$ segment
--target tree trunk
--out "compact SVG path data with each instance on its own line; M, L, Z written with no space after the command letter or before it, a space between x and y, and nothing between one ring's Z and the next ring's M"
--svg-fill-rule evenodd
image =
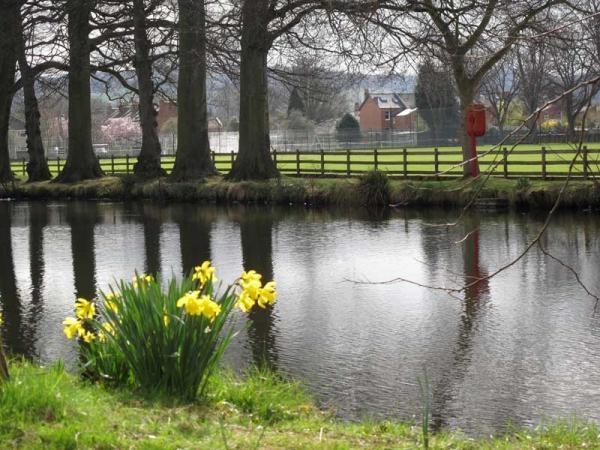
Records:
M201 178L217 174L216 169L211 157L208 130L208 118L206 94L206 14L204 0L179 0L179 56L180 62L177 94L178 98L178 121L177 125L178 139L175 165L171 176L174 181L181 181Z
M474 100L474 92L473 85L468 82L464 83L458 83L459 97L459 109L460 125L459 130L461 142L463 161L467 161L471 159L471 137L467 135L466 122L466 112L468 107ZM479 168L479 161L475 160L463 166L463 176L466 178L471 177L473 164L474 165Z
M139 112L142 135L142 147L137 162L134 167L134 173L138 176L144 178L156 178L166 174L161 165L161 147L157 132L156 111L154 107L154 88L152 68L152 62L150 56L150 49L151 45L148 38L144 0L133 0L133 10L135 53L135 69L138 82L139 100Z
M571 93L565 96L565 113L567 120L566 141L568 142L572 141L575 137L575 125L577 113L573 104L573 94Z
M14 37L14 24L13 19L16 6L16 2L3 0L0 4L0 182L12 181L14 176L11 170L8 137L10 114L14 92L13 90L14 86L17 54L16 56Z
M68 116L69 120L68 153L66 165L55 181L68 183L101 177L103 173L93 149L91 129L91 99L90 80L91 76L90 59L90 16L95 2L91 0L67 0L69 50L68 97L69 109Z
M268 97L267 62L268 51L271 45L271 39L268 33L268 0L257 0L251 1L245 0L242 9L242 18L243 22L241 46L240 101L239 150L231 172L229 178L235 180L258 179L266 179L278 177L279 173L271 157L270 147Z
M51 174L46 160L44 147L41 135L40 124L40 114L35 89L35 78L27 61L26 52L24 31L22 23L22 18L19 10L17 10L15 18L15 23L18 28L18 32L16 38L18 41L18 62L23 84L23 89L25 112L25 122L27 138L27 148L29 157L29 161L27 165L28 182L43 181L51 179Z

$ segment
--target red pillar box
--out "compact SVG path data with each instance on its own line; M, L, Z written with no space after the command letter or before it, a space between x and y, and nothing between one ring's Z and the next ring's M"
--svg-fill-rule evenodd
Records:
M470 165L471 171L471 175L475 177L479 176L479 169L477 157L476 138L485 135L486 129L486 110L484 105L476 103L473 103L467 107L466 114L466 128L467 134L471 139L471 160Z

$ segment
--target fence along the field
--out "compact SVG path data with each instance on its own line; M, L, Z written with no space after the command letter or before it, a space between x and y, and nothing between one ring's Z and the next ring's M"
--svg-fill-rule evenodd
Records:
M280 172L286 176L339 177L353 177L372 170L379 170L397 178L419 178L436 179L462 176L462 154L460 150L444 149L405 148L400 150L377 149L369 150L303 151L273 151L272 156ZM564 177L568 175L571 161L578 153L576 149L562 150L552 150L542 147L538 150L517 150L512 153L506 148L488 153L481 157L480 164L483 171L494 167L494 176L508 178L519 178L523 177L547 179ZM575 163L571 177L587 179L600 172L600 149L589 149L584 145ZM114 156L100 159L102 169L108 174L131 174L138 157L128 155L118 157ZM228 154L212 152L212 156L218 170L226 174L231 168L236 155L233 151ZM63 168L65 160L59 157L48 159L51 172L56 174ZM27 160L13 162L13 170L25 177ZM162 156L163 168L169 171L174 167L174 156Z

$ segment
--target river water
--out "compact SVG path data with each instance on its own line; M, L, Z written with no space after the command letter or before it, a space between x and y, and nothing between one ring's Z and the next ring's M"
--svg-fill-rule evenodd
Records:
M600 419L600 305L580 287L572 273L535 248L509 270L454 295L404 282L379 283L400 278L435 287L457 288L490 274L519 254L542 226L544 215L484 212L469 215L455 227L431 226L456 220L457 212L437 210L384 212L380 214L257 207L201 207L189 204L165 206L149 203L24 203L0 202L0 305L5 318L4 339L11 352L47 362L61 358L69 362L76 361L76 345L62 336L61 320L71 313L75 296L92 297L116 278L131 278L134 271L178 276L205 259L212 259L222 280L231 281L245 268L252 268L277 281L280 298L273 310L237 319L240 332L226 356L226 363L237 369L265 361L285 374L303 382L322 407L330 407L342 418L353 420L368 417L412 420L422 407L419 380L429 379L433 428L460 428L473 433L501 432L508 424L526 426L558 418ZM600 217L585 212L557 215L542 242L548 250L574 268L592 291L600 293Z

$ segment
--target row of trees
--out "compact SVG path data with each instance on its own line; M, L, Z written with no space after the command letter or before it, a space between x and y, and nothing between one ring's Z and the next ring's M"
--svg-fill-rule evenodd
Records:
M587 16L594 8L594 0L576 5L557 0L466 0L458 2L445 0L127 0L0 0L0 181L12 180L8 155L7 134L11 102L17 91L23 89L29 156L28 172L30 181L50 179L40 135L36 88L41 83L68 82L68 159L56 181L71 182L103 176L92 146L90 80L105 83L108 92L115 91L116 84L137 96L143 145L134 173L147 179L163 175L154 104L157 94L176 99L178 107L176 163L171 177L176 180L196 179L217 173L210 157L207 120L207 71L228 75L239 85L239 151L229 177L236 180L273 178L279 175L270 155L268 74L285 77L282 68L304 50L316 53L336 67L349 72L382 69L392 70L407 62L427 58L442 62L450 71L458 100L459 119L473 100L486 77L521 41L542 36L555 37L557 33L547 28L554 24Z
M490 104L492 113L501 131L517 101L525 117L531 116L548 101L600 74L600 45L597 19L580 22L571 17L576 26L557 30L551 36L518 43L482 80L480 91L483 98ZM567 137L574 138L576 130L576 119L588 103L590 98L598 93L599 85L595 85L569 92L565 95L559 106L565 117ZM534 132L540 122L534 116L526 125ZM558 23L555 28L560 28Z

